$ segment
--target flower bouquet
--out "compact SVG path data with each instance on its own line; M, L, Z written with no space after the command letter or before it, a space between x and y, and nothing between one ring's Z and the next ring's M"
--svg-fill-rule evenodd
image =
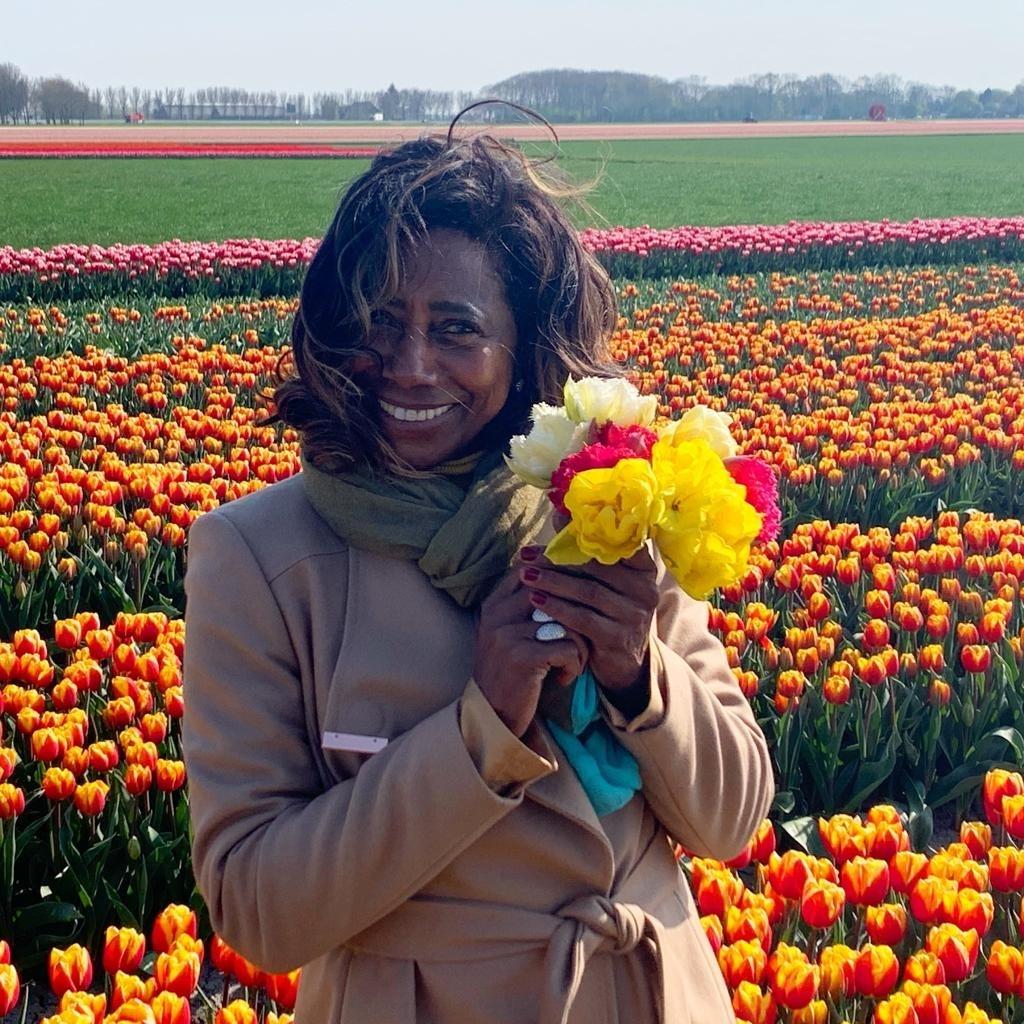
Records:
M652 540L667 568L683 590L694 598L705 599L717 588L738 580L745 572L752 542L776 537L781 524L775 471L762 459L737 455L737 446L729 431L730 416L697 405L679 419L655 427L657 396L643 396L624 379L571 378L564 387L565 406L533 405L531 432L512 437L507 465L521 480L546 490L554 508L569 520L547 546L545 554L556 565L581 565L592 559L607 565L630 557Z

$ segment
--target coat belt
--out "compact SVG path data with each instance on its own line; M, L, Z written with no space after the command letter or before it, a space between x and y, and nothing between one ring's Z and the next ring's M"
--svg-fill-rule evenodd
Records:
M653 841L614 895L606 896L596 893L574 898L552 913L487 902L457 900L424 895L412 897L386 917L350 940L345 946L353 952L424 962L474 962L545 949L538 1024L567 1024L588 961L596 953L628 954L639 948L649 950L658 973L651 985L661 1024L670 1024L687 1019L685 1008L676 1005L678 986L665 984L663 956L666 940L665 927L655 914L663 905L677 920L681 908L675 895L677 886L684 883L662 836Z

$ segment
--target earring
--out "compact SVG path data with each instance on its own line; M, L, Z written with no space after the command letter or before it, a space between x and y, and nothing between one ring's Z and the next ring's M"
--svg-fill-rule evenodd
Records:
M525 385L524 379L520 378L515 381L514 385L514 389L517 394L521 394L523 392Z

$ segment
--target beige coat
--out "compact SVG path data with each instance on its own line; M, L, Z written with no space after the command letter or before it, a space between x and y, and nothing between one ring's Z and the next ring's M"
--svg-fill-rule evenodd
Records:
M432 587L415 565L349 549L312 510L297 476L202 516L191 530L187 589L184 746L194 830L194 867L216 931L244 955L273 973L304 966L297 1008L297 1024L669 1024L733 1022L729 1000L684 877L673 861L666 832L699 854L725 858L737 853L766 812L773 788L766 744L706 622L706 608L666 582L652 638L650 707L628 723L607 703L603 711L642 769L643 790L620 811L600 819L547 731L535 723L522 742L501 723L471 678L474 617ZM373 755L321 748L325 731L382 737L390 742Z

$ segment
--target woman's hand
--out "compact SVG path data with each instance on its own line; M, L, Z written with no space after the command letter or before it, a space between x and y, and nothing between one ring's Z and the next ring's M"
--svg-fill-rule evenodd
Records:
M529 602L551 616L568 630L582 637L587 647L587 662L598 683L608 691L626 690L638 682L647 663L649 634L659 596L656 565L646 546L629 559L610 566L591 561L580 567L555 566L537 549L525 549L521 554L520 579L530 591Z
M543 683L550 673L556 684L567 685L574 681L586 666L587 644L581 637L570 630L567 639L552 641L538 641L535 636L538 626L531 618L534 606L530 601L530 592L520 579L519 567L515 567L508 572L482 604L477 628L476 649L473 673L478 686L507 727L518 737L524 734L535 714Z

